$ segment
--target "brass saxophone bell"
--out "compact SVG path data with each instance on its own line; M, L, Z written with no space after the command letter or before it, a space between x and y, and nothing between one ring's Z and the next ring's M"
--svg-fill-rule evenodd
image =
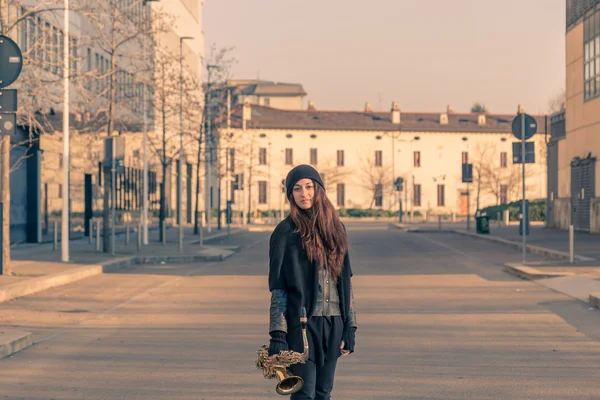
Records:
M290 395L299 391L302 387L304 383L303 379L298 376L289 375L287 371L283 370L284 371L277 371L277 375L280 382L276 386L276 392L281 395Z
M265 378L270 379L276 378L280 381L276 386L276 392L281 395L290 395L299 391L302 387L304 383L303 379L299 376L291 375L288 371L288 366L298 363L305 363L309 355L309 347L307 338L306 327L307 319L305 307L301 308L301 325L304 347L303 353L285 350L280 352L277 357L277 361L273 362L268 355L268 345L261 346L258 351L258 358L255 364L258 369L262 370Z

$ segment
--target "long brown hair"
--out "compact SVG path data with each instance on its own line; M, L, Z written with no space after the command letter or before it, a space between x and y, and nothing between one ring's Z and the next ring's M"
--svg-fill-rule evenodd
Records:
M302 210L296 204L292 193L289 198L291 209L290 216L295 226L295 230L300 234L304 248L310 261L318 263L319 267L329 266L332 278L336 280L341 273L348 244L347 235L335 209L327 197L323 188L313 182L315 192L311 208L307 210Z

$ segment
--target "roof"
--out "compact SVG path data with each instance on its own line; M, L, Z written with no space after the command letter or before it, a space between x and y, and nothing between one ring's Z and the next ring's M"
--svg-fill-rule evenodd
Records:
M512 121L516 115L512 114L486 114L486 125L478 125L478 113L452 113L448 115L448 124L440 124L440 113L421 113L401 112L401 124L393 124L391 120L392 115L391 111L387 112L298 110L284 110L251 104L252 110L251 120L247 122L247 129L290 129L313 130L364 131L392 131L439 132L502 133L512 133ZM242 108L239 107L232 111L232 126L238 128L242 127ZM545 128L545 115L534 115L538 123L538 133L543 133Z

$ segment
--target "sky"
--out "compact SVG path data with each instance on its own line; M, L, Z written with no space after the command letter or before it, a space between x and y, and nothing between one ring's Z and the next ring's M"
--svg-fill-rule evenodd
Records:
M543 113L548 111L550 99L560 95L565 85L565 0L252 0L204 0L203 18L206 52L214 43L218 48L234 46L232 54L236 61L231 70L231 77L237 79L260 79L287 82L301 83L308 94L303 101L313 100L318 110L362 110L368 100L375 110L390 110L392 101L397 101L404 112L443 112L449 104L458 112L468 112L475 101L483 102L491 113L515 113L519 104L523 104L528 113Z

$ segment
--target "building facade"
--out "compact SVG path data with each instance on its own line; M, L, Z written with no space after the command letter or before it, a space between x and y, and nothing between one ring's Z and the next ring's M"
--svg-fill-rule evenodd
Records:
M516 115L454 113L451 106L443 113L402 113L395 102L389 112L372 112L367 105L364 112L319 111L313 106L307 110L294 111L247 104L234 110L231 120L233 138L228 142L222 139L221 148L230 147L228 161L231 180L243 181L243 190L228 190L236 211L275 210L287 207L281 186L290 168L300 164L311 164L322 174L328 195L336 208L375 208L396 211L401 207L406 212L433 215L465 215L485 206L507 203L521 199L521 167L513 162L512 145L516 141L511 132L511 124ZM535 163L526 165L527 195L529 199L545 199L546 193L545 116L537 116L538 132L533 138L536 148ZM462 183L462 164L473 164L473 183ZM403 178L403 190L398 193L393 185L396 178Z
M552 137L548 153L549 189L548 196L549 226L566 229L570 225L579 230L595 232L600 232L600 200L597 193L600 182L600 170L596 159L600 151L600 138L598 134L600 127L600 0L567 0L566 5L566 86L565 111L554 115L552 119Z
M8 0L3 11L4 25L12 28L7 34L17 42L23 53L24 68L20 78L13 86L19 90L19 140L13 144L11 159L11 241L39 241L53 220L60 220L64 189L63 169L70 167L69 197L75 224L83 227L82 215L90 192L95 216L102 212L104 184L99 169L104 156L104 140L110 135L124 135L126 143L125 152L126 173L117 177L117 207L119 214L128 213L139 219L142 203L143 121L147 121L150 182L150 211L157 211L158 184L164 180L166 184L168 216L174 216L178 195L183 196L183 221L189 221L196 202L195 191L198 173L196 158L198 143L193 137L200 123L200 113L183 112L184 145L183 188L177 186L180 108L200 110L200 104L190 105L190 97L201 99L202 65L204 42L202 27L202 0L179 0L155 2L136 0L114 2L81 0L72 4L78 7L92 7L86 12L95 14L95 20L86 18L83 13L72 12L70 24L70 65L72 77L70 88L70 166L64 164L62 125L63 96L62 77L62 52L65 30L62 11L50 11L43 1L25 0ZM180 51L184 74L185 96L179 97L179 79ZM38 203L24 205L22 199L29 198L31 193L37 193ZM162 100L171 106L163 112L158 108ZM18 177L31 176L26 185ZM114 32L110 31L110 25L119 27ZM127 42L116 48L114 42ZM169 162L163 172L162 161ZM32 220L38 227L31 230ZM162 139L167 142L163 152ZM32 175L31 168L39 170Z

